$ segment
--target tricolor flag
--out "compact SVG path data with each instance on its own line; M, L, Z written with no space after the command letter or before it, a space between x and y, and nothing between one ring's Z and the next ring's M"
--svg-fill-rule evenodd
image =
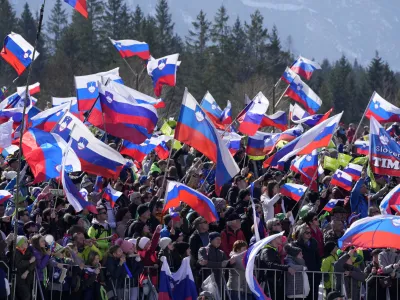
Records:
M369 156L371 169L373 173L381 175L400 176L400 145L393 139L390 136L374 117L371 117L370 122L370 132L369 136L370 146L370 151Z
M255 135L251 136L248 137L248 140L246 149L246 153L251 156L264 156L274 149L275 146L281 134L279 133L273 134L275 133L266 133L258 131L257 131Z
M102 196L103 199L107 200L110 204L111 207L114 208L116 202L123 193L113 189L109 183L107 187L106 187Z
M146 104L151 105L158 109L159 108L165 108L165 103L162 98L157 99L153 97L147 95L129 87L117 82L113 81L112 81L107 84L107 86L112 88L116 91L121 95L131 100L135 100L138 104Z
M328 211L326 212L331 212L338 203L339 202L344 202L344 199L332 199L324 206L323 210Z
M93 191L98 193L102 192L103 186L103 180L102 176L96 176L95 185L94 183Z
M348 191L351 191L352 187L352 177L348 174L340 170L336 170L336 171L333 175L330 184L334 186L335 185L340 187Z
M221 124L231 124L232 122L232 114L231 107L231 103L228 99L226 108L222 111L220 119Z
M114 136L139 144L145 141L153 132L158 120L157 110L151 105L145 104L138 104L129 98L126 98L121 95L110 86L106 86L100 83L99 84L99 99L96 103L88 119L90 123L99 128L106 131Z
M384 198L381 202L379 206L380 209L382 214L384 215L388 214L392 214L391 208L392 209L396 212L400 212L400 184L399 184L390 191Z
M302 135L304 131L303 127L300 124L296 126L286 130L280 134L279 140L277 141L285 141L289 142Z
M362 171L363 167L363 166L352 163L349 163L343 170L343 172L345 172L351 176L354 181L357 181L361 176Z
M186 143L202 153L216 164L216 189L218 195L219 193L219 189L236 175L240 170L217 130L197 102L189 92L186 89L185 91L179 117L175 131L175 139L183 143Z
M113 81L121 82L122 80L119 75L119 68L115 68L115 69L105 72L89 75L79 76L75 76L75 82L76 90L78 105L80 111L86 111L91 109L95 101L99 95L98 90L98 82L102 82L105 83L110 80Z
M126 58L134 56L137 56L144 60L148 60L150 57L149 45L147 43L134 40L114 40L110 38L110 40L121 56L122 58Z
M173 181L168 181L165 197L165 204L163 209L163 213L167 212L169 208L174 208L179 206L181 201L187 204L200 215L204 217L210 224L219 220L219 218L214 205L212 201L201 193L181 183Z
M262 92L259 92L250 104L245 108L245 112L239 118L239 115L237 119L240 124L238 130L242 133L251 136L257 132L259 128L265 113L268 109L269 103L268 99L264 96Z
M54 107L67 103L69 104L69 112L70 112L77 117L82 121L84 120L84 116L83 112L79 111L77 99L76 97L66 97L62 98L58 97L52 97L52 106Z
M245 275L246 281L250 289L253 294L253 298L256 300L265 300L269 299L264 293L264 289L260 286L255 276L254 275L255 259L260 250L264 248L270 242L277 238L282 238L284 231L273 235L268 236L261 240L257 242L248 249L243 259L243 263L245 270Z
M294 78L298 76L294 71L287 67L286 67L285 71L282 76L281 79L285 81L288 85L289 84L294 80Z
M30 167L35 178L34 182L36 183L49 180L60 176L61 167L63 156L68 147L67 143L57 134L49 133L31 127L22 137L22 150L25 158ZM77 156L74 151L70 149L65 160L65 172L75 172L81 170L81 165Z
M13 121L12 119L11 119L6 122L2 124L0 124L0 148L2 149L11 146L12 142Z
M229 150L232 155L235 155L238 150L240 149L242 136L234 132L225 132L222 136L223 131L218 131L221 135L223 140L227 146Z
M221 117L222 113L222 109L221 109L216 101L209 91L207 91L202 100L200 104L201 107L207 114L212 120L219 120Z
M356 153L360 155L365 155L365 156L369 154L369 142L364 141L360 140L356 140L353 146L355 149L355 153Z
M287 183L281 187L280 192L281 194L290 198L296 201L297 202L300 200L306 191L307 189L307 187L299 184Z
M3 204L12 197L12 195L9 191L5 190L0 190L0 204Z
M277 128L283 131L287 130L287 117L286 112L282 111L279 111L269 116L268 115L264 115L260 125L260 129L261 128L269 126Z
M161 256L162 265L160 273L159 286L158 300L196 300L198 296L197 291L196 285L194 279L190 266L190 258L186 257L182 260L182 264L176 273L171 273L166 256Z
M141 144L135 144L128 141L124 140L121 148L120 151L121 154L130 156L134 159L139 162L142 162L146 155L147 155L158 147L164 142L167 142L172 139L172 137L164 135L160 136L153 136L149 139L148 139ZM163 159L165 158L160 158Z
M108 178L118 178L119 174L126 163L126 161L121 154L96 138L87 127L78 119L70 113L67 112L62 119L56 126L53 132L58 134L67 141L72 140L71 147L80 159L83 171Z
M330 114L332 113L333 109L330 109L327 113L323 114L320 114L310 115L305 111L297 104L296 105L296 102L294 106L290 106L291 121L296 124L305 124L310 127L317 125L322 122L329 118Z
M40 92L40 84L41 83L37 82L33 84L28 86L29 93L31 96L35 94ZM25 93L26 91L26 86L20 86L22 87L17 87L17 93L20 94Z
M78 12L83 16L86 18L88 18L88 16L87 5L86 0L63 0L70 5Z
M310 154L303 155L303 156L299 158L291 165L290 169L295 172L303 175L312 180L315 173L318 167L318 154L317 150L314 149Z
M396 122L400 122L400 109L381 97L377 92L374 92L371 98L369 106L365 116L369 119L373 116L379 123Z
M169 55L158 59L150 58L147 65L147 70L150 77L152 78L155 96L160 97L163 85L175 86L176 82L176 72L179 65L178 59L180 54Z
M34 60L39 56L39 52L35 51L35 58L33 55L34 47L27 42L21 35L12 32L5 38L3 48L0 53L0 56L12 66L20 76L29 66L32 62Z
M39 129L47 132L51 132L61 119L68 110L69 108L69 103L66 103L61 105L54 107L51 108L39 113L31 119L31 127Z
M319 124L295 139L286 145L280 150L273 155L264 162L264 167L272 166L273 167L278 166L279 161L283 162L288 160L291 157L295 155L302 155L310 153L315 149L325 147L329 144L343 113L340 113Z
M321 66L317 63L301 56L300 55L296 61L295 61L291 67L291 70L302 76L308 80L310 80L311 77L314 71L317 70L321 69Z
M315 114L318 111L322 104L322 102L318 95L305 83L299 78L301 77L296 77L290 84L288 89L286 95L290 97L295 101L303 105L307 112L311 114Z

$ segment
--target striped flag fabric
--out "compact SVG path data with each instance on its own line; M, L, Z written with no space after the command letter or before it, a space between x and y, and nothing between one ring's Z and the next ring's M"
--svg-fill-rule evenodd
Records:
M352 163L349 163L343 170L343 172L345 172L351 176L354 181L357 181L361 176L362 171L363 167L363 166Z
M335 185L340 187L348 191L351 191L352 187L352 177L348 174L340 170L336 170L336 171L333 175L330 184L334 186Z

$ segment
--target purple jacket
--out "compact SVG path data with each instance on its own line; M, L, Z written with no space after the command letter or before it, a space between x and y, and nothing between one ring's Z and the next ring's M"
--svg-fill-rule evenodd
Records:
M36 270L38 274L39 280L42 281L44 280L43 270L46 268L49 262L50 258L50 256L46 254L44 254L38 250L32 247L32 252L36 259Z

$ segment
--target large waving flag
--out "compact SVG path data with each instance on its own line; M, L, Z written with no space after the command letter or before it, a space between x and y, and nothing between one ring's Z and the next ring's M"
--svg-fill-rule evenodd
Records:
M99 99L96 103L88 119L89 122L95 126L117 137L139 144L145 141L153 132L158 120L157 110L151 105L145 104L138 104L130 99L122 96L111 87L103 85L99 82Z
M304 129L301 124L286 130L280 134L279 139L279 141L285 141L289 142L302 135L304 131Z
M85 125L77 118L70 113L67 112L62 119L56 126L53 132L59 134L65 140L69 142L72 138L71 147L74 150L81 162L82 167L82 171L108 178L118 178L119 174L126 163L126 161L121 154L104 143L95 137Z
M281 79L285 81L288 85L289 84L294 80L294 78L298 76L294 71L287 67L286 67L285 71L282 76Z
M134 144L128 141L124 140L120 152L121 154L130 156L138 162L142 162L146 155L147 155L152 151L159 147L163 146L160 144L167 142L173 138L165 135L160 136L153 136L141 144ZM161 157L160 157L162 159L166 159Z
M84 120L84 113L80 111L79 111L77 99L76 97L66 97L62 98L58 97L52 97L52 106L54 107L67 103L69 104L69 112L70 112L77 117L82 121Z
M332 176L332 178L330 183L333 187L335 185L340 187L348 191L351 191L352 187L352 177L348 174L340 170L336 170L336 171Z
M218 194L221 187L235 176L239 172L239 168L229 151L225 143L215 127L197 102L189 92L186 89L185 91L179 117L175 131L175 139L176 139L193 147L202 153L216 164L216 190Z
M161 96L162 86L163 85L175 86L176 82L176 72L179 65L178 59L180 54L169 55L158 59L150 58L147 65L147 70L150 77L152 77L154 92L157 97Z
M17 92L9 96L0 103L0 109L21 108L24 106L23 98L24 100L25 98L25 94L26 90L22 88L18 87ZM30 85L29 88L29 94L32 95L32 91L33 93L35 89L34 85ZM30 97L31 101L32 101L32 105L36 104L37 100L33 97Z
M257 242L248 249L243 259L243 263L245 270L245 275L246 281L250 289L253 294L253 298L256 300L265 300L269 299L264 293L264 289L260 286L255 276L254 275L255 259L260 250L264 248L270 242L277 238L282 238L284 231L273 235L268 236L261 240Z
M31 122L30 126L47 132L51 132L61 119L68 110L69 108L69 103L64 103L64 104L54 107L51 108L39 113L35 116L31 118Z
M269 126L277 128L283 131L287 130L287 117L286 112L282 111L279 111L274 114L269 116L268 115L264 115L260 125L261 128Z
M392 214L391 209L392 209L397 212L400 212L400 184L399 184L390 191L384 198L381 202L379 206L380 209L382 214Z
M297 202L300 200L306 191L307 189L307 187L299 184L287 183L280 188L280 192L281 194L290 198L296 201Z
M371 98L367 111L365 115L368 119L375 118L379 123L396 122L400 122L400 109L381 97L377 92L374 92Z
M220 119L221 124L231 124L232 122L232 112L231 103L228 99L227 104L227 106L225 108L222 112Z
M317 63L301 56L300 55L296 61L295 61L291 67L291 70L302 76L308 80L310 80L312 75L315 70L317 70L321 69L321 66Z
M329 118L331 113L332 113L333 109L330 109L327 113L323 114L320 114L310 115L305 111L297 104L296 105L296 102L294 106L290 105L290 117L292 122L296 124L303 124L303 123L310 127L312 127L324 121Z
M220 120L222 113L222 109L221 109L216 101L209 91L207 91L207 92L204 96L200 104L201 108L205 111L210 118L211 120L215 121Z
M129 58L127 57L137 56L144 60L148 60L150 57L149 45L147 43L134 40L116 40L110 39L111 42L117 50L123 59L124 58Z
M23 154L35 177L35 182L47 181L53 178L59 177L60 174L63 156L68 146L66 142L57 134L49 133L31 127L23 136L22 141L22 148ZM75 172L81 170L81 165L77 156L74 151L70 149L66 158L65 165L65 172Z
M315 114L321 106L322 102L316 93L305 83L297 75L290 84L288 89L286 95L290 97L295 101L303 105L307 112L311 114Z
M190 258L186 257L182 260L182 264L176 273L171 273L169 265L167 260L165 256L161 257L162 265L160 273L159 285L159 289L158 300L196 300L198 295L197 290L192 272L190 266Z
M28 68L31 63L39 56L39 52L35 51L35 58L33 55L34 47L27 42L21 35L12 32L5 38L3 48L0 53L0 56L12 66L20 76L24 72L26 68Z
M108 201L109 202L111 207L114 208L115 204L118 199L123 193L116 190L111 187L110 182L106 188L105 189L102 198Z
M316 149L315 149L309 154L304 155L298 159L291 165L290 169L295 172L307 177L311 180L312 180L315 173L318 167L318 153Z
M386 215L379 215L372 217L366 217L356 221L346 231L342 237L338 240L338 244L341 249L346 249L349 245L366 249L375 248L398 248L399 232L400 220L400 216Z
M400 145L393 139L390 136L374 117L371 117L370 122L370 132L369 136L370 146L370 151L369 156L371 169L373 173L383 175L400 176Z
M295 139L286 145L280 150L273 155L264 162L264 168L269 166L274 167L278 166L278 161L287 161L291 157L295 155L302 155L310 153L315 149L325 147L329 144L343 113L340 113L319 124Z
M83 16L86 18L88 18L87 4L86 0L65 0L63 1L67 3L70 5L78 12Z
M86 111L91 109L95 101L99 95L98 90L98 82L102 82L105 83L109 80L119 82L123 82L119 75L119 68L115 68L115 69L105 72L89 75L79 76L75 76L75 82L76 90L78 105L80 111Z
M248 107L247 111L239 117L239 115L237 119L240 124L238 130L242 133L251 136L255 134L258 130L269 105L268 99L264 96L262 92L259 92Z
M159 99L149 96L129 87L117 82L113 81L110 81L107 86L111 87L121 95L129 99L134 100L139 104L145 104L152 105L156 108L164 108L165 106L165 102L161 98Z
M165 196L165 204L163 209L163 213L167 212L169 208L174 208L179 206L181 201L187 204L200 215L204 217L210 224L219 220L219 218L214 205L212 201L201 193L181 183L172 181L168 181L167 189Z
M223 131L218 131L222 136L222 138L229 150L232 155L235 155L238 150L240 149L242 136L234 132L226 132L222 135Z
M263 156L267 154L273 150L281 134L279 133L273 134L275 133L266 133L258 131L257 131L255 135L250 137L249 135L246 149L246 153L251 156Z

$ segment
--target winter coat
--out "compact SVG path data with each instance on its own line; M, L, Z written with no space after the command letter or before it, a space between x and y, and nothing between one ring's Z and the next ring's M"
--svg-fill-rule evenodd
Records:
M273 218L274 218L274 206L280 199L280 194L277 194L271 198L269 198L269 196L265 194L264 193L261 197L262 208L263 210L264 216L264 220L267 221Z
M108 283L108 287L112 288L112 282L113 283L116 288L123 288L124 286L124 282L127 275L126 269L125 269L124 265L120 266L120 259L117 259L112 256L108 256L107 258L106 265L107 278L110 279Z
M96 239L103 238L111 236L112 232L110 225L107 223L101 224L95 219L93 219L92 224L88 231L88 237ZM108 240L100 240L96 242L99 249L102 253L102 256L104 256L108 250L110 246L110 241Z
M31 250L36 259L35 264L36 262L36 270L40 281L43 281L44 279L44 272L47 272L43 270L46 269L48 264L49 264L50 258L50 256L44 253L37 249L32 247Z
M207 264L202 267L207 268L214 269L216 270L206 270L201 274L203 274L202 278L207 278L212 272L217 280L217 284L220 288L222 283L218 278L222 278L221 268L225 268L229 265L229 260L225 253L221 250L209 244L208 246L200 248L198 254L198 261L206 260Z
M318 252L321 258L324 254L324 241L323 234L320 228L316 228L316 230L314 230L310 225L311 234L312 238L313 238L316 240L318 248Z
M246 239L241 229L240 229L235 232L233 231L227 226L225 230L222 231L221 236L221 244L220 249L225 252L225 253L228 257L230 253L233 249L233 244L237 241L239 240L246 241Z
M342 279L344 276L344 284L347 297L356 300L360 299L360 291L359 282L365 281L366 275L358 268L353 266L346 263L350 256L347 254L343 254L334 265L334 269L335 273L343 273L346 271L350 271L350 276L345 276L342 274L335 274L336 278L336 286L335 290L340 291L342 287Z
M245 276L245 269L242 261L245 254L246 254L246 250L242 253L237 254L239 253L231 252L230 254L230 258L235 257L236 260L234 264L232 265L232 269L229 270L229 278L227 284L228 291L229 290L239 291L243 292L250 293L250 290L247 284Z
M338 258L336 254L334 255L330 255L323 259L322 261L321 272L332 273L330 274L323 274L324 285L325 289L332 289L333 287L333 279L334 265Z
M321 267L321 259L318 251L318 247L317 243L315 239L311 238L308 244L305 244L303 240L301 240L293 242L293 246L300 248L302 251L304 260L307 267L309 271L320 271Z
M398 253L388 250L385 251L380 253L379 252L378 261L379 259L379 264L382 270L383 274L387 275L388 274L393 273L391 272L395 271L392 265L400 262L400 256Z
M350 202L351 212L354 212L358 214L361 214L360 218L364 218L368 216L368 201L367 197L361 194L360 190L365 181L363 178L360 178L355 185L351 193L350 198Z
M191 236L189 240L189 244L191 252L191 266L192 270L198 266L197 261L198 263L198 257L199 249L208 245L204 245L199 233L196 229Z
M227 196L228 202L230 206L235 206L239 193L240 190L238 186L234 185L229 188Z
M127 225L127 224L129 220L123 220L119 222L117 222L116 233L119 237L123 238L125 237L125 233Z
M31 263L28 261L34 256L29 248L23 253L19 250L13 249L16 251L15 258L16 274L17 280L17 294L20 299L31 299L30 294L31 296L31 288L33 281L35 268L36 264L35 262ZM20 278L25 271L29 271L28 275L25 279Z
M139 254L142 261L143 266L146 267L151 267L157 264L158 264L158 260L156 252L160 236L160 234L156 232L154 232L154 233L151 240L151 245L149 249L147 250L138 250L138 254ZM145 273L150 275L152 283L156 286L158 286L157 279L158 271L153 268L145 268Z
M284 261L284 263L295 270L296 272L293 276L288 272L285 273L286 279L286 287L285 285L286 293L287 298L304 298L308 296L304 294L304 284L305 284L302 271L308 270L306 269L304 259L298 259L289 255L287 255Z
M126 263L132 275L132 279L130 282L130 286L133 287L138 287L138 283L139 275L143 272L144 266L143 268L143 263L134 256L130 256L126 257Z

